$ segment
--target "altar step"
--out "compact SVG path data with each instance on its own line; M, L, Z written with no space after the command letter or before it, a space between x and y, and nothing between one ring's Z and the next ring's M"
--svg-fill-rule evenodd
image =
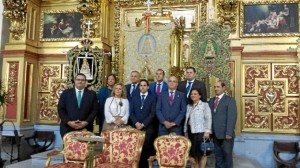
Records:
M47 153L51 152L49 151L48 151L40 153L31 155L31 159L30 159L23 161L12 164L11 165L7 165L6 168L43 168L45 167L45 163L47 159ZM61 154L57 154L59 155L53 156L51 158L51 164L60 163L64 162L63 161L63 155Z
M31 155L31 159L23 161L9 165L6 166L6 168L44 168L45 163L47 159L47 153L51 152L50 151L46 151L46 152L39 153L37 154ZM246 158L239 156L235 156L234 154L234 167L245 168L261 168L261 166L260 166L253 161L251 161ZM63 161L63 156L62 154L58 154L60 155L53 156L51 160L51 164L58 163L62 163ZM208 155L208 160L206 168L214 168L215 159L214 155L210 155L209 157ZM155 160L153 163L153 168L158 168L157 162ZM189 165L188 163L187 168L190 168L190 164Z

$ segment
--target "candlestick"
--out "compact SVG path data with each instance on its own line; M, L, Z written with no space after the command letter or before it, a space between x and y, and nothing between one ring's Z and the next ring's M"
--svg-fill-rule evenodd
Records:
M112 61L115 61L115 48L116 47L112 46L112 56L111 54L112 58Z

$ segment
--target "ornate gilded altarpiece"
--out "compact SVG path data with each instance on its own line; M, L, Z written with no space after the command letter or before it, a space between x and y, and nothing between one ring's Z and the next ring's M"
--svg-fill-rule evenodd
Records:
M39 121L43 123L57 123L59 119L57 111L57 106L59 99L60 95L62 91L68 88L73 87L74 82L74 78L77 73L82 73L86 75L88 83L86 84L93 86L94 89L97 90L101 87L104 75L103 63L104 61L105 52L97 47L93 48L89 46L93 43L89 39L81 40L84 47L80 48L76 46L67 53L67 57L68 63L49 63L47 62L43 63L41 62L39 66L39 102Z
M255 64L244 64L242 68L244 75L242 79L242 103L243 131L258 132L294 133L299 133L299 100L298 65L295 63L271 63Z
M191 65L197 69L197 79L201 79L205 81L207 86L208 93L208 97L214 97L213 85L216 80L222 80L226 85L227 91L229 95L233 95L232 91L235 89L230 88L231 84L235 78L232 76L230 76L234 74L234 63L229 64L231 54L230 51L230 40L228 39L230 31L222 27L219 23L214 22L204 23L200 26L200 32L194 32L193 37L192 49L191 58Z
M120 81L128 82L130 70L139 70L144 78L147 73L149 80L154 75L157 68L162 68L166 70L167 74L172 73L172 74L179 73L181 69L185 64L189 64L190 55L191 35L192 30L196 29L202 23L206 21L207 5L207 1L191 0L180 0L176 1L156 0L151 4L151 14L150 19L151 21L149 34L155 38L155 44L158 48L151 57L146 59L137 52L138 48L138 44L143 34L143 30L145 26L143 15L147 9L147 7L144 0L130 1L132 0L127 0L123 1L114 1L114 38L115 54L112 61L112 67L118 74ZM148 73L144 72L147 66ZM171 72L172 69L176 71ZM165 39L171 39L169 41Z

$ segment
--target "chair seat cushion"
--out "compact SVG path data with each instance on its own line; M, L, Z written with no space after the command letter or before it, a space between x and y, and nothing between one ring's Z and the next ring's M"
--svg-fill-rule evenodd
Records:
M134 166L132 165L125 164L119 163L105 163L97 165L93 168L131 168Z
M81 164L76 163L72 163L68 162L70 163L60 163L54 164L46 168L83 168L83 165Z

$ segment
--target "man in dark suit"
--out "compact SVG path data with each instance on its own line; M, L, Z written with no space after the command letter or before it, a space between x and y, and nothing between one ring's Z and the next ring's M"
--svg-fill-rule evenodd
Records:
M97 112L97 100L96 93L85 88L86 82L86 77L83 73L78 73L75 78L75 87L70 89L64 90L60 97L58 105L58 113L61 120L60 125L60 132L62 137L68 132L76 130L80 130L85 128L89 131L93 131L93 123L95 116Z
M145 139L143 147L140 161L139 166L140 168L144 168L148 167L148 162L147 160L150 156L154 154L154 148L153 144L155 139L157 136L157 132L155 128L157 126L153 121L155 117L156 100L155 96L148 93L149 86L149 82L146 80L142 79L140 82L139 86L140 92L138 95L134 95L130 103L130 117L133 127L137 128L137 129L145 131L146 133Z
M167 91L168 91L168 86L166 82L164 80L163 82L165 75L165 74L164 70L160 69L159 68L156 72L156 82L151 83L149 86L149 90L150 94L157 96L162 92Z
M159 120L159 135L165 135L174 132L178 135L182 135L182 121L185 116L187 108L186 103L186 98L185 94L181 92L176 90L178 84L178 80L175 76L171 76L168 80L168 91L164 92L161 93L158 97L156 108L156 114Z
M233 150L235 133L234 132L235 127L237 118L237 109L235 100L231 97L224 94L225 89L226 91L225 83L217 81L214 86L216 97L210 99L209 103L212 113L212 127L214 139L215 147L215 155L216 159L215 168L232 168L233 166L232 152Z
M140 73L137 71L132 71L130 77L131 80L131 84L129 84L125 85L127 94L127 97L129 101L129 103L134 95L138 95L140 91L139 88L138 83L139 85L140 77Z
M177 90L182 92L185 93L187 98L188 98L190 94L190 90L193 88L197 88L200 89L201 93L202 93L201 98L201 99L203 102L207 102L207 95L205 83L201 81L195 79L196 75L196 71L194 67L188 67L187 69L186 67L185 78L187 80L179 82Z

